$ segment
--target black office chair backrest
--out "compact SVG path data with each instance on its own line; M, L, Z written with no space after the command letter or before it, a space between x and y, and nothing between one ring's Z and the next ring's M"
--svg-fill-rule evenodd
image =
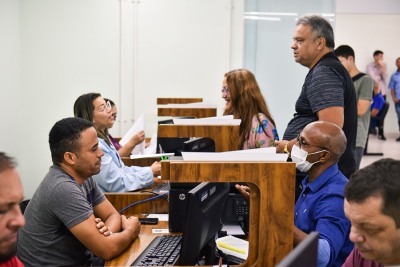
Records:
M28 200L23 200L20 204L20 208L23 215L24 213L26 208L30 200L31 199L26 199Z

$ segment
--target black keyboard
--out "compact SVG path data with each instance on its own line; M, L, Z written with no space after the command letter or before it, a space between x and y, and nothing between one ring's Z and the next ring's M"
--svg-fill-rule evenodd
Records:
M170 187L169 184L170 183L164 183L160 184L153 188L152 192L157 193L164 193L169 192Z
M157 236L147 247L131 265L132 266L172 266L176 263L178 259L181 246L181 242L182 236L180 235L169 236L168 234L163 236Z

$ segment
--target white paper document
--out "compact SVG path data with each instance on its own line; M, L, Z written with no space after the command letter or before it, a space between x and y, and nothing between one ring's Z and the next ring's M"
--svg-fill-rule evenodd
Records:
M130 129L128 131L121 139L119 143L123 146L135 135L140 131L144 130L144 117L142 113L137 119ZM143 141L143 142L135 146L135 147L131 153L131 154L138 155L139 155L144 153L145 145L145 141Z
M218 105L204 102L196 102L194 103L174 104L158 105L158 108L217 108Z
M174 156L174 153L156 153L154 154L148 154L132 155L134 154L130 155L131 160L132 159L147 158L160 158L164 156L169 157Z
M245 153L239 153L230 151L228 152L182 152L183 160L188 161L211 161L236 162L240 161L245 162L286 162L288 155L284 153L256 153L258 152L252 153L251 152Z
M173 119L173 123L176 125L240 125L241 121L241 119L237 119L217 118L201 118L199 119Z

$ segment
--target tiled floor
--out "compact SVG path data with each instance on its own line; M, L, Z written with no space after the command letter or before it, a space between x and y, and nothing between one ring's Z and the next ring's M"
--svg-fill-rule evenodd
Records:
M378 152L382 152L384 156L376 156L364 155L361 161L360 168L370 164L373 162L382 158L391 158L395 159L400 160L400 142L396 142L395 139L399 137L399 133L387 133L385 135L387 140L385 141L379 140L375 135L369 135L369 138L367 152L372 153Z

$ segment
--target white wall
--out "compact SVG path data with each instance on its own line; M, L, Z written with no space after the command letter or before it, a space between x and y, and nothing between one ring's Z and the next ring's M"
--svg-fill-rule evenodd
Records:
M18 1L12 0L0 0L0 34L1 38L0 45L0 116L1 126L0 151L5 152L18 159L18 170L26 169L24 162L21 158L23 154L27 152L24 147L20 145L20 141L25 137L25 133L30 133L29 129L23 127L23 113L21 112L22 102L21 78L20 35L20 5Z
M73 116L73 103L79 95L94 91L114 100L119 106L121 123L113 128L113 134L120 137L140 113L144 113L146 121L146 135L150 136L156 129L156 97L202 97L208 102L222 104L220 91L223 75L234 64L241 65L242 37L243 31L240 27L231 33L231 27L236 15L242 15L242 1L220 0L144 0L140 1L114 0L19 0L0 1L0 29L2 34L0 67L1 73L1 91L2 137L0 144L1 151L6 151L17 158L20 163L20 170L27 197L31 197L52 163L48 146L48 132L55 122L65 117Z

